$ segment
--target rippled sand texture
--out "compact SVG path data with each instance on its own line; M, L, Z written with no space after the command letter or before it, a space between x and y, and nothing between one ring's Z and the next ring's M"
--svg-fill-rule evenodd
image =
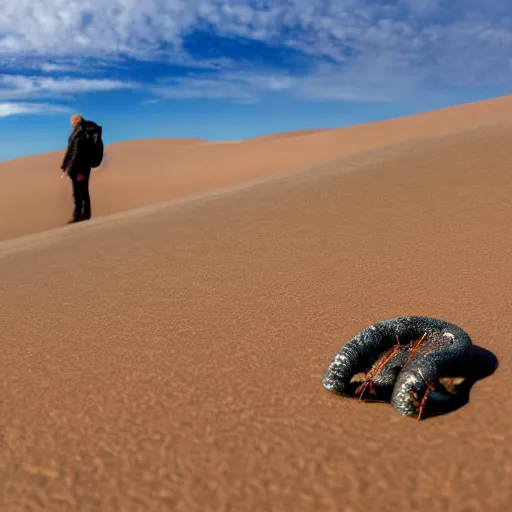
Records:
M409 142L234 191L146 210L123 213L0 244L0 436L0 511L32 511L356 511L504 511L512 504L512 398L510 306L512 215L512 128L501 122L442 137ZM461 325L478 345L495 355L500 366L472 386L468 404L451 413L419 422L398 416L389 404L368 404L332 395L322 388L321 378L335 352L360 329L380 319L409 314L432 315Z

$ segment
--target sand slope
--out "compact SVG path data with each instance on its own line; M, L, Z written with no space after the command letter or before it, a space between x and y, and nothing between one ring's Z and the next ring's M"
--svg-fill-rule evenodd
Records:
M512 96L495 99L392 120L339 129L293 132L248 140L234 144L218 144L195 140L145 140L115 144L107 148L107 165L105 169L94 174L91 184L94 217L214 189L282 172L330 162L348 155L417 138L422 138L458 132L489 124L509 123L512 115ZM0 240L36 232L63 225L71 215L72 206L70 182L59 179L59 169L63 151L0 163Z
M510 127L488 126L439 139L409 143L380 154L374 153L238 191L67 227L27 240L0 243L0 276L2 321L0 371L2 388L0 473L2 510L91 511L292 511L503 511L512 504L512 412L510 356L510 267L512 159ZM500 363L495 373L472 386L469 404L448 415L419 422L399 417L388 404L363 404L331 395L322 388L321 377L335 352L360 329L382 318L412 314L434 315L459 324L488 352L476 372L482 377L494 371L493 353ZM338 135L318 134L318 156Z

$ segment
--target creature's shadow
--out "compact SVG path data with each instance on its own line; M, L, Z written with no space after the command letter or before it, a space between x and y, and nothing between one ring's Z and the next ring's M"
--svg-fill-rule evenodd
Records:
M491 351L479 346L473 345L471 349L469 359L464 366L458 371L456 376L465 378L464 382L459 386L456 394L453 399L445 403L429 402L421 418L425 419L453 412L469 403L470 392L474 384L479 381L492 375L498 369L498 359ZM389 402L391 398L391 389L383 389L375 386L376 396L366 392L364 400L371 402ZM358 384L352 383L343 395L350 398L357 398L355 391Z
M466 379L460 386L453 400L449 402L446 406L436 405L436 408L430 407L426 408L425 413L425 418L443 415L455 411L469 403L470 392L474 384L479 381L492 375L498 369L498 359L491 351L479 346L473 345L471 349L469 360L459 374Z

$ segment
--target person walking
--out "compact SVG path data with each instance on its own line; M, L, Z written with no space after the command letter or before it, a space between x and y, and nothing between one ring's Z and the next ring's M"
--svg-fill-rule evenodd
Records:
M72 183L74 205L74 209L72 219L67 223L73 223L90 219L91 215L91 203L89 191L89 183L92 167L97 167L101 161L103 154L103 145L101 139L102 131L101 127L94 122L86 120L79 114L73 114L70 119L72 131L69 137L66 152L62 162L61 169L68 177ZM98 158L98 149L101 145L101 154Z

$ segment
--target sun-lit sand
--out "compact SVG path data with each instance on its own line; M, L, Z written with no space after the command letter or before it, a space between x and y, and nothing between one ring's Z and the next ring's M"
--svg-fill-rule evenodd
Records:
M72 209L69 183L59 179L60 152L0 163L1 402L0 510L11 511L338 511L505 511L512 505L512 466L510 338L512 207L512 96L385 122L301 134L282 134L228 145L192 140L129 141L107 147L108 165L92 176L93 221L62 227ZM398 416L388 403L366 404L332 395L322 387L321 378L336 351L362 328L381 319L410 314L434 316L458 324L468 332L481 354L467 404L453 412L419 422Z
M94 173L91 183L93 216L97 217L141 206L162 202L282 173L333 162L341 158L364 151L417 139L446 135L484 125L509 122L512 111L512 96L495 99L387 121L329 130L308 130L284 133L243 141L236 144L212 143L195 139L165 139L132 141L113 144L106 148L106 166ZM60 166L64 150L0 163L0 241L61 226L70 218L72 210L70 182L60 179Z

